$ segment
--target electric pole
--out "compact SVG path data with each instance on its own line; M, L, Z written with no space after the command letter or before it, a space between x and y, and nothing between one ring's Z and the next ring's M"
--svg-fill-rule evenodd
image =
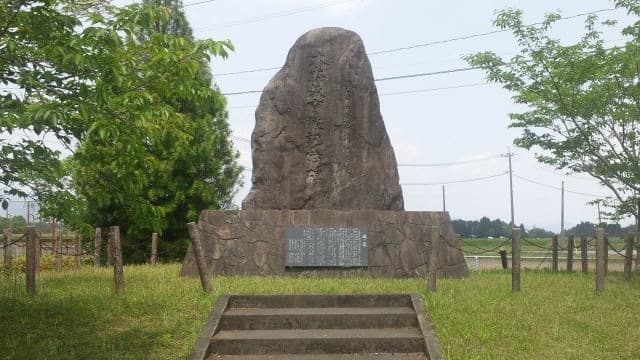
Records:
M446 212L446 208L445 191L445 186L443 183L442 188L442 202L443 212Z
M514 216L514 207L513 192L512 161L512 154L509 149L507 154L508 158L509 168L509 172L510 194L510 204L511 220L511 224L510 222L512 229L515 225Z
M565 217L564 210L565 201L564 200L564 192L565 194L564 187L564 181L562 181L561 186L561 224L560 239L564 239L565 232L564 221Z

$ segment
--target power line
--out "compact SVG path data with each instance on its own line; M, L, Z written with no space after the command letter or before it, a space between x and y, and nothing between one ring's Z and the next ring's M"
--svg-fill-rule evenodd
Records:
M436 45L486 36L508 31L508 29L501 29L487 32L472 34L434 41L407 46L388 49L367 53L367 55L374 56L380 54L409 50L422 47L426 47ZM214 76L226 76L242 74L275 70L281 67L265 67L267 68L262 68L231 72L218 74L214 74ZM617 10L614 8L605 8L589 12L582 13L560 18L560 20L566 20L589 15ZM541 22L528 24L528 26L541 24Z
M481 37L506 32L510 29L500 29L502 30L497 30L481 33L466 35L447 39L424 43L420 43L413 45L408 46L389 49L368 53L368 55L376 55L394 52L398 51L409 50L417 48L443 44L457 41L466 40L474 38ZM560 20L566 20L584 16L594 14L616 10L615 8L605 8L599 10L583 13L573 15L565 17L561 17ZM537 22L526 25L529 26L542 24L542 22Z
M219 28L229 27L259 22L267 20L289 16L320 9L330 7L337 4L353 2L358 0L336 0L312 6L291 9L260 16L252 17L230 22L210 25L194 29L194 31ZM212 2L216 0L208 0ZM207 0L203 0L205 3Z
M239 141L247 143L251 143L251 140L247 138L233 135L232 134L231 138Z
M560 187L544 183L514 174L513 176L527 182L535 184L544 187L550 188L555 190L562 191L562 188ZM607 196L595 194L575 191L569 190L565 188L564 190L566 193L570 193L578 195L586 196L590 197L603 198Z
M377 82L384 81L401 79L419 77L438 75L445 74L453 73L462 72L481 69L481 67L466 67L464 68L458 68L429 72L413 74L401 75L381 78L373 79Z
M247 91L243 91L226 93L222 93L222 95L227 96L239 95L255 93L262 93L262 90L251 90Z
M440 75L454 73L463 72L482 69L482 67L474 66L470 67L457 68L427 72L412 74L399 75L395 76L379 78L374 79L375 82L421 77ZM437 88L417 90L414 92L426 92L458 88L482 86L492 84L488 82L483 83L477 83L452 86ZM262 93L262 90L250 90L248 91L243 91L227 93L222 93L222 95L238 95L256 93ZM383 95L395 95L403 93L410 93L408 92L399 92L397 93L388 93ZM509 63L505 63L504 65L509 65Z
M199 5L207 3L209 3L217 1L218 0L201 0L203 1L192 2L194 3L183 4L183 7L187 7L192 6Z
M472 163L483 162L489 160L500 158L503 157L500 155L491 156L477 159L457 161L450 162L434 163L404 163L396 165L399 167L439 167L452 166Z
M467 88L491 85L495 83L483 82L485 83L476 83L456 85L444 87L431 88L411 90L379 94L379 96L390 96L408 94L419 93L432 92L436 91L463 88ZM228 109L235 109L256 108L258 105L242 105L240 106L232 106L226 108ZM233 95L254 93L258 91L254 91L250 92L226 93L222 95Z
M390 77L374 79L375 82L419 77L432 76L473 70L480 69L479 67L468 67L464 68L460 68L413 74L409 74ZM466 84L443 87L436 88L422 89L392 93L381 94L380 96L398 95L401 94L425 92L429 92L452 89L474 87L488 85L492 83L484 82L486 83L478 83ZM256 93L262 93L262 90L249 90L247 91L243 91L224 93L221 95L227 96L240 95Z
M215 76L220 77L224 76L241 74L248 73L260 72L274 70L280 69L282 67L277 66L276 67L260 68L256 69L248 70L233 72L224 73L212 74Z
M450 86L446 87L432 88L412 90L387 93L383 93L378 96L386 96L399 95L430 92L436 91L452 89L476 87L490 85L495 83L484 82L482 83L477 83L458 85Z
M426 186L443 185L459 183L473 182L478 181L494 178L500 177L509 173L506 171L501 173L482 177L472 178L467 179L453 180L442 182L420 183L401 183L402 186Z

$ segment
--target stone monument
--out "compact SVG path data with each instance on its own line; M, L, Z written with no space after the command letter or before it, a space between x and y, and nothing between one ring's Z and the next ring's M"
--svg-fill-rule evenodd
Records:
M251 141L253 162L252 188L239 211L203 211L198 222L209 271L219 275L257 274L280 274L299 271L344 271L381 276L423 276L427 270L431 251L437 251L439 274L446 276L466 276L468 271L460 246L460 240L454 232L448 214L444 212L405 212L395 156L381 116L377 92L370 64L361 39L356 33L339 28L322 28L307 32L299 38L289 52L284 66L265 87L256 114L256 122ZM189 250L183 263L182 275L196 275L193 253ZM433 236L441 237L439 249L433 249Z
M308 32L299 38L289 52L285 65L264 88L256 114L256 122L251 141L253 165L252 190L242 203L242 209L341 209L404 210L395 156L380 111L378 96L370 64L361 39L356 33L338 28L323 28Z

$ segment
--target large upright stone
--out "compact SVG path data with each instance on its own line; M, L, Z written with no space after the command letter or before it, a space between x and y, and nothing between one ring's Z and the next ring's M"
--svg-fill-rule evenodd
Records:
M285 65L265 87L256 114L256 122L252 137L253 174L251 191L242 203L243 209L352 209L403 210L403 198L398 176L396 159L380 113L378 96L370 64L361 39L356 33L339 28L322 28L308 32L299 38L289 52Z

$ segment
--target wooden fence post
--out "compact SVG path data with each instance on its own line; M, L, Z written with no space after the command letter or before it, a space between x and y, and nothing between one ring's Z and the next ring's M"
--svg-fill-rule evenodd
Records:
M55 258L56 248L56 221L57 220L53 219L52 226L51 249L51 253Z
M574 247L574 235L570 235L568 238L567 249L567 267L566 265L567 272L573 272L573 267Z
M112 266L113 264L113 238L112 234L109 234L107 238L107 266ZM112 227L114 226L110 227L110 231L113 231L114 227Z
M55 243L55 247L54 251L55 255L55 270L59 272L60 271L62 270L62 254L63 232L59 230L58 235L58 239Z
M627 282L631 280L632 264L633 259L634 239L634 233L627 233L625 239L626 240L625 247L624 272L624 277Z
M155 265L157 260L157 250L158 234L154 232L152 233L151 242L151 248L150 265Z
M600 293L604 290L605 284L605 273L604 269L605 267L605 261L604 254L606 251L606 244L604 238L604 228L596 228L595 232L596 236L596 292Z
M508 269L508 265L507 252L503 247L500 247L499 253L500 255L502 268L504 269Z
M212 288L209 279L207 265L202 249L200 234L199 230L195 222L191 222L187 224L188 230L190 236L195 259L198 270L201 283L203 290L207 292L211 292Z
M111 249L113 253L112 259L113 259L115 289L117 294L122 294L125 289L124 277L123 268L123 262L121 248L121 242L120 235L119 226L111 226L110 237Z
M8 228L3 230L3 241L4 261L4 265L5 269L11 269L12 267L13 254L12 233L12 228Z
M428 291L432 293L436 292L437 288L437 283L438 261L440 238L440 229L439 225L431 226L431 249L429 257L429 261L427 283Z
M513 228L512 231L512 292L519 292L521 283L521 242L520 244L521 236L521 228Z
M40 271L39 264L40 264L42 245L42 241L41 232L37 231L37 228L36 231L36 240L37 244L36 251L36 264L37 264L36 268L36 272L39 273Z
M558 263L558 237L559 236L555 235L552 238L552 271L557 273L559 268Z
M608 237L605 232L604 239L604 250L603 254L604 258L604 272L605 278L608 274L608 270L609 250L609 241Z
M94 267L99 267L100 265L100 257L102 242L102 229L98 227L96 229L95 227L94 248Z
M588 273L588 246L587 237L585 236L581 236L580 240L581 260L582 273Z
M36 280L37 268L39 267L38 260L37 251L40 245L36 235L35 226L27 226L26 231L26 289L28 294L35 295L36 293Z
M74 238L75 242L75 247L74 251L75 259L75 264L76 268L80 268L81 264L82 256L82 252L81 239L80 234L76 233Z

